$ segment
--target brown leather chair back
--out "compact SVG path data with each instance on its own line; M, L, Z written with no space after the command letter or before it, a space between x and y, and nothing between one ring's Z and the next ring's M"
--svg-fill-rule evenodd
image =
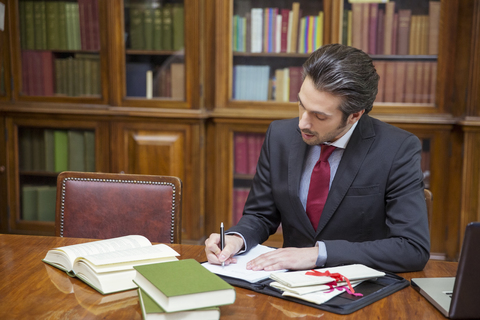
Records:
M80 172L61 172L57 179L56 218L55 224L56 236L85 238L104 239L134 234L143 235L153 242L170 243L181 243L181 209L182 187L181 181L178 177L125 174Z

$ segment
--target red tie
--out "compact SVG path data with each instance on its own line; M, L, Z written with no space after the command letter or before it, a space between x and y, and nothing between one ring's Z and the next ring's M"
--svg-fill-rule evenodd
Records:
M312 172L307 200L306 211L310 221L316 231L329 191L330 175L330 167L328 159L336 147L333 146L322 144L320 157L316 164Z

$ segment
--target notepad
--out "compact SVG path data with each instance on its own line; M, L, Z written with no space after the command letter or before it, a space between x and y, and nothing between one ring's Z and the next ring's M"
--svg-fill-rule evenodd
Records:
M252 283L258 282L258 281L269 278L271 274L278 273L286 272L288 270L284 269L273 271L263 271L265 270L257 271L247 270L246 266L248 262L263 254L276 250L275 248L271 248L263 245L257 245L245 254L236 255L237 263L228 265L224 267L206 262L202 264L205 268L218 275L239 279Z

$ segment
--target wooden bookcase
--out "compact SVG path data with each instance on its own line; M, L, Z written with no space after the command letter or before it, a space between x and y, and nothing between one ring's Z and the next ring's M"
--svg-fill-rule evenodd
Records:
M25 48L23 0L0 1L6 5L5 30L0 32L0 63L3 67L4 93L0 93L0 182L3 192L0 197L0 231L52 235L53 225L46 223L27 223L20 220L21 175L18 159L18 129L24 127L49 128L77 128L96 131L96 170L115 172L179 175L184 183L182 239L186 243L201 243L212 232L217 232L221 221L231 225L235 187L247 186L252 175L237 175L234 171L235 134L262 135L272 120L297 117L294 89L285 101L277 101L267 92L267 101L249 100L235 90L240 65L269 66L269 80L280 70L301 66L309 53L289 52L248 52L252 49L235 46L235 16L242 17L253 8L274 8L291 10L295 1L251 0L134 0L96 1L98 17L93 13L88 23L79 19L96 36L96 46L82 46L80 29L80 48L66 49L31 50L52 57L53 61L96 58L100 92L74 95L54 93L46 96L25 93L24 82L29 77L21 57ZM388 71L401 69L398 65L436 64L436 72L430 72L430 85L435 87L434 96L422 101L407 102L405 96L398 101L376 101L371 115L412 132L429 145L430 188L434 195L434 216L431 226L432 254L454 260L460 251L464 227L469 221L480 220L480 205L477 200L480 178L477 162L480 148L480 99L478 87L480 76L480 0L442 0L439 13L438 54L372 54L375 64L385 64L385 87L392 87ZM176 48L136 46L136 30L132 26L132 9L140 8L144 22L149 10L164 8L166 3L183 7L183 45ZM323 44L344 41L343 17L352 7L352 1L341 0L299 1L301 16L317 16L323 11ZM131 95L133 62L144 67L145 77L139 76L139 82L147 83L147 71L152 71L152 97ZM175 72L182 94L172 98L158 92L156 79L167 79L173 64ZM412 8L412 15L426 15L430 12L429 1L395 0L396 12ZM81 6L91 4L91 0L67 1ZM281 244L281 235L275 235L270 243ZM385 9L386 4L379 4L378 9Z
M277 70L300 66L309 55L298 51L272 52L267 46L255 52L253 42L249 45L242 45L243 36L249 42L254 36L252 29L242 28L242 23L253 21L254 8L269 12L272 8L281 15L283 9L294 11L294 2L298 2L301 10L300 17L317 15L319 10L323 12L323 44L341 42L352 44L353 37L342 37L347 24L343 18L349 11L374 7L379 11L405 14L405 10L418 21L417 16L428 17L438 27L431 29L429 39L438 40L432 44L422 45L420 51L397 52L369 51L368 46L363 50L370 54L382 78L380 93L385 99L376 99L371 115L416 134L422 141L430 159L424 161L430 175L426 181L434 196L431 226L432 256L436 258L456 259L461 245L461 233L468 222L480 218L477 214L470 214L467 218L461 208L471 201L471 197L463 196L464 205L458 202L460 195L478 184L478 178L473 182L468 178L469 187L463 186L466 175L461 153L464 136L458 122L464 115L459 90L467 90L469 81L459 75L452 78L460 69L478 82L478 58L474 58L474 53L478 53L479 6L477 1L460 2L438 1L392 1L388 4L352 4L359 1L326 0L313 3L307 1L257 1L241 0L223 1L217 0L215 4L217 12L216 19L216 34L215 75L214 120L207 136L214 140L212 150L213 172L217 185L209 198L208 204L215 198L215 205L208 211L215 210L215 215L207 225L207 233L215 232L220 221L231 222L234 216L233 207L234 192L237 182L234 166L235 144L235 132L264 132L272 120L298 116L294 93L290 92L283 102L272 94L272 81L277 86ZM238 94L239 86L238 79L248 72L242 70L239 65L266 66L270 69L265 81L270 81L269 92L261 97ZM257 67L255 75L249 78L250 88L257 86L262 70ZM470 114L478 116L478 95L473 94ZM467 135L471 144L476 140L474 128L469 128ZM371 33L356 33L357 38L371 39ZM278 244L279 237L275 234L269 241L274 244ZM398 79L406 79L407 74L413 75L413 80L404 82ZM466 160L467 166L477 168L472 160ZM464 155L466 159L473 159L475 152ZM476 62L477 69L468 70L468 66ZM362 40L354 42L359 48ZM409 85L410 97L405 91ZM479 123L471 121L473 127ZM452 42L456 49L452 51Z

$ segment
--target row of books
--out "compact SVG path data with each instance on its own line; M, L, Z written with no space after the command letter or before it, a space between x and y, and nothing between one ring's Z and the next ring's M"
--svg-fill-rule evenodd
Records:
M86 54L79 53L66 58L56 58L54 54L50 51L22 50L22 94L32 96L51 96L55 95L78 96L82 95L87 96L101 94L101 87L100 60L98 54Z
M95 171L95 132L88 130L70 130L50 129L23 127L19 132L19 162L20 170L25 171L60 172L69 170L72 171Z
M430 1L428 15L413 15L411 9L404 9L396 10L396 2L390 1L383 5L379 5L379 3L360 3L356 2L351 4L351 10L345 10L343 19L342 42L345 44L351 45L373 55L438 55L438 47L440 12L440 1Z
M375 102L419 103L427 103L434 104L436 85L437 62L429 61L374 61L375 68L380 77L378 88L378 93Z
M21 48L25 49L48 50L100 50L100 42L98 0L58 1L32 1L28 0L19 2L19 11L21 39Z
M35 185L23 185L21 189L22 220L29 221L55 221L56 188L56 186L43 185L39 186Z
M375 60L374 64L380 77L376 102L419 103L434 103L436 84L437 62L431 61L395 61ZM257 66L235 65L234 69L233 86L233 98L239 100L255 100L262 101L273 100L281 102L296 102L298 93L302 84L302 67L290 67L275 70L274 75L269 79L269 66Z
M185 67L184 63L172 63L159 66L154 66L150 63L136 62L131 62L126 64L126 81L127 97L145 97L148 99L155 97L170 98L177 100L185 100Z
M262 52L277 53L310 53L323 45L324 19L324 12L319 10L318 15L313 15L301 16L302 12L299 2L294 2L291 9L280 8L276 7L272 8L253 8L242 16L238 14L233 16L233 44L233 51L258 53Z
M235 174L255 175L256 168L259 157L263 143L265 138L265 134L261 133L257 133L237 132L234 136L234 166Z
M128 7L130 22L129 36L130 44L130 48L136 50L181 50L184 46L184 8L183 4L175 3L165 3L163 6L155 7L136 4L132 4Z

